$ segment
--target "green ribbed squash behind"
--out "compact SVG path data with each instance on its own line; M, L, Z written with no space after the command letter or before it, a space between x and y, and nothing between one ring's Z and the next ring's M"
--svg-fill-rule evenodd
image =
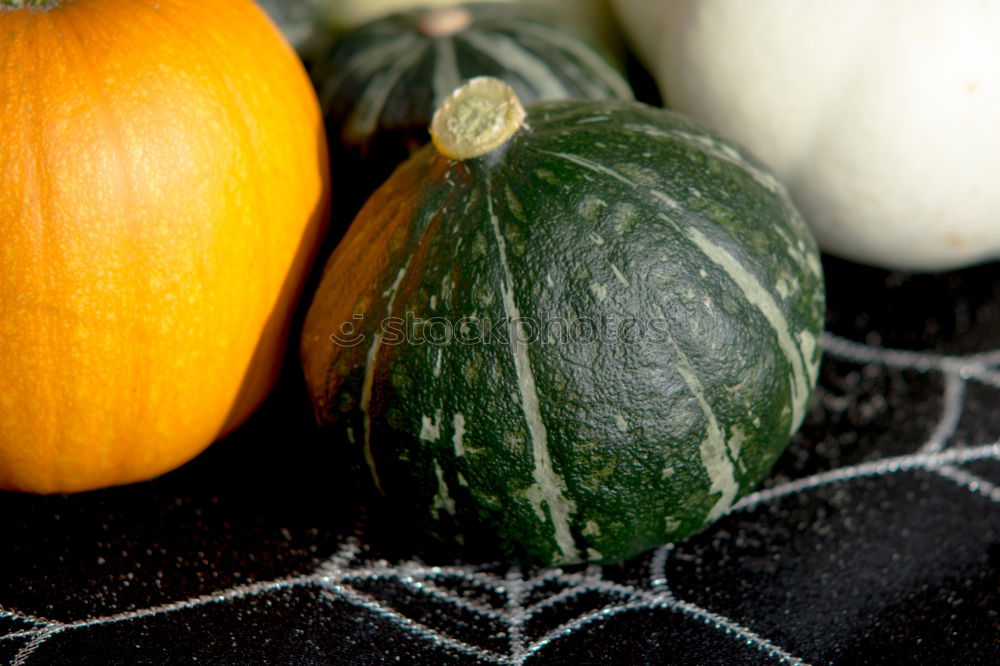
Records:
M512 86L525 105L540 100L579 98L596 99L612 98L631 99L633 95L620 67L598 43L544 8L516 3L470 3L442 8L422 8L394 13L349 31L312 70L325 114L331 140L368 155L374 152L376 161L399 163L410 150L425 143L432 114L443 99L468 78L485 75L502 79ZM454 21L464 13L466 22Z
M806 414L819 363L825 299L817 246L782 187L759 163L711 132L677 114L627 101L556 101L529 106L525 126L497 151L461 161L446 159L431 145L414 154L371 198L331 257L307 317L302 348L306 376L319 419L337 424L359 451L378 486L405 517L442 538L453 538L517 562L546 565L619 561L698 531L719 517L765 476Z

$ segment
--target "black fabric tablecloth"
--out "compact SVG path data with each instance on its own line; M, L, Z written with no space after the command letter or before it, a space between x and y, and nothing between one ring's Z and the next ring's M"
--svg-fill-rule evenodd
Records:
M151 482L71 496L45 497L0 493L0 662L16 664L255 664L910 663L1000 664L1000 263L934 276L891 273L827 258L830 312L820 387L806 423L763 486L703 533L616 566L529 571L495 564L465 563L421 548L366 516L343 456L346 444L315 428L293 357L277 390L248 424L186 466Z

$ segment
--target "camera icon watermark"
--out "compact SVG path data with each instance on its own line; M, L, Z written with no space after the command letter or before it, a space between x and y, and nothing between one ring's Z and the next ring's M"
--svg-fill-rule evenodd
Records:
M361 314L354 314L351 321L346 321L341 324L338 332L332 333L328 336L336 345L349 348L361 344L367 337L363 331L363 326L364 316Z

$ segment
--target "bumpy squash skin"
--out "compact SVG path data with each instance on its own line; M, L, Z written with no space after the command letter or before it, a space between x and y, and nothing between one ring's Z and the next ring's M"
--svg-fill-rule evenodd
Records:
M545 565L579 562L616 562L704 527L762 479L799 425L815 383L824 310L822 275L815 244L783 190L759 165L680 116L641 105L615 102L552 102L530 107L526 125L502 149L464 162L446 160L428 146L400 168L367 204L331 258L307 318L302 346L305 372L320 420L339 422L365 456L382 493L433 534L500 551L509 560ZM640 341L535 340L516 346L505 333L532 334L510 321L521 318L616 318L660 327ZM474 344L397 341L400 331L383 320L407 316L454 322L472 316L498 323L499 338ZM442 324L430 323L422 331L439 338ZM331 333L357 344L333 344Z
M290 316L327 219L328 164L319 105L299 60L251 0L68 0L51 9L0 9L0 204L0 488L44 493L78 491L148 479L184 463L247 417L274 384L284 352Z

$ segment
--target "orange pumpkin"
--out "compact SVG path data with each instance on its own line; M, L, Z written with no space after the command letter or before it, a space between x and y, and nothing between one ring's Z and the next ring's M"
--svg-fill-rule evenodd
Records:
M292 50L252 0L0 0L0 488L46 493L78 491L150 478L182 464L245 419L273 386L285 348L290 316L327 220L328 173L322 122L312 87Z

